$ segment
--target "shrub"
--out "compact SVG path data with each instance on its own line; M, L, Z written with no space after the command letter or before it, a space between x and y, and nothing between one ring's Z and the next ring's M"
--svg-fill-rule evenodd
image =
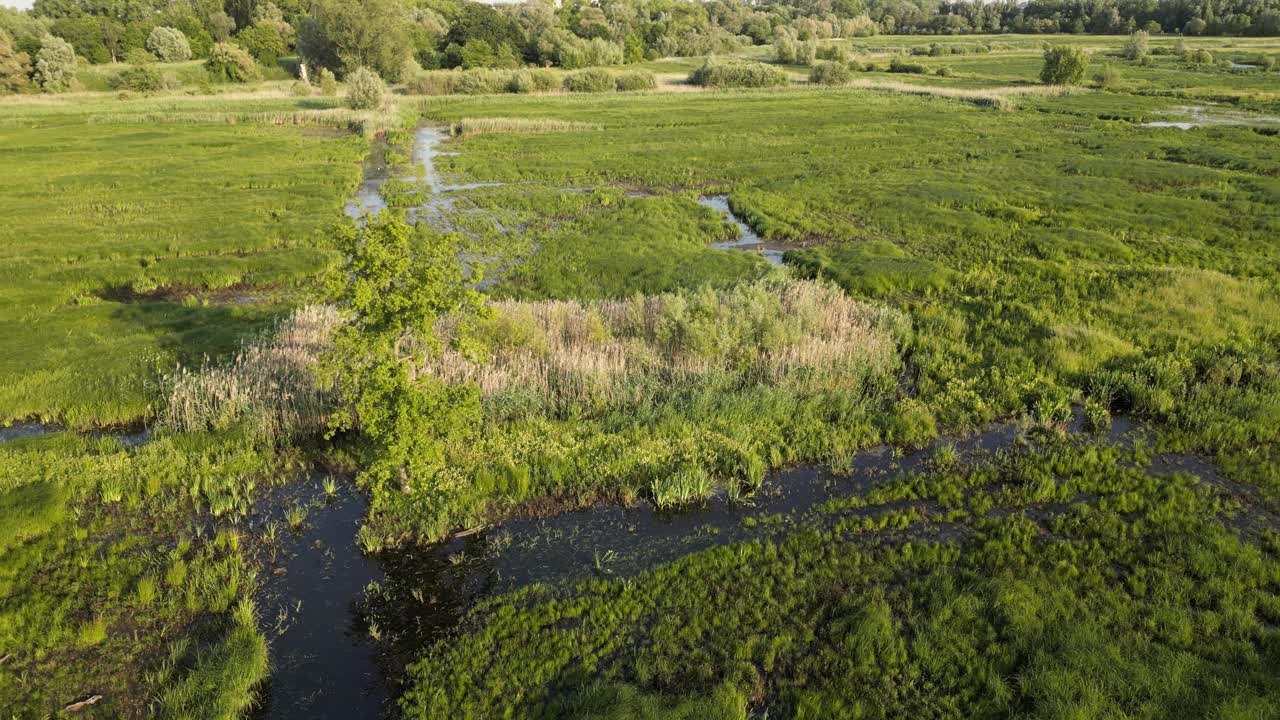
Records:
M816 55L817 59L826 60L842 63L847 62L848 58L846 50L842 45L836 44L829 44L818 47Z
M368 68L361 67L352 72L346 79L348 89L347 93L348 103L353 109L362 110L376 109L381 107L386 90L385 84L377 74Z
M261 80L261 73L258 66L245 50L231 43L221 42L214 45L205 66L210 75L216 80L234 82L248 82Z
M939 77L951 77L954 73L953 69L949 66L940 66L935 71L935 75Z
M612 73L603 68L590 68L566 76L564 80L564 88L572 92L609 92L615 90L616 84Z
M620 73L616 78L616 89L619 91L636 91L651 90L656 88L656 80L655 76L652 72L643 70L637 70Z
M306 97L312 95L312 88L310 84L302 80L296 80L291 86L290 90L292 95L300 97Z
M192 53L186 36L179 29L163 26L158 26L152 29L145 42L146 48L162 61L167 63L184 62L191 59Z
M796 63L802 65L811 66L815 62L817 51L817 45L816 41L811 40L797 45L796 54Z
M1120 76L1117 70L1111 65L1106 65L1093 75L1094 86L1100 89L1115 89L1119 84Z
M531 73L527 70L518 70L511 75L506 88L508 92L519 94L527 94L533 92L534 87Z
M140 65L128 68L120 72L110 79L109 84L113 89L148 93L164 89L167 85L166 80L153 65Z
M913 74L924 74L928 71L925 66L920 64L907 62L904 56L896 56L890 62L888 72L892 73Z
M66 91L72 87L76 62L74 49L66 40L50 35L42 40L41 47L36 56L33 78L42 91L51 93Z
M691 83L707 87L767 87L787 84L787 77L784 71L779 68L756 62L737 60L721 60L711 56L704 63L702 67L692 73L688 79Z
M28 55L17 51L7 33L0 29L0 94L16 93L29 88L30 61Z
M1213 64L1214 60L1213 54L1204 49L1199 49L1191 52L1187 55L1188 62L1197 65L1209 65Z
M126 53L123 59L125 63L132 65L145 65L155 63L157 58L154 54L142 48L131 48Z
M1067 46L1049 46L1044 51L1044 62L1040 75L1042 82L1052 85L1071 85L1078 84L1084 77L1088 64L1088 56L1084 51L1078 48Z
M558 76L554 71L547 69L535 69L529 71L533 82L534 90L541 92L545 92L554 90L560 87L560 81Z
M797 56L797 45L796 41L789 31L784 28L779 30L774 42L774 58L778 63L792 64L796 62Z
M458 91L462 78L462 74L454 71L425 71L412 76L406 84L407 91L412 94L433 96L450 95Z
M322 95L331 97L336 96L338 88L338 84L335 76L332 71L327 68L321 68L319 72L319 84Z
M810 71L809 82L824 85L842 85L848 83L850 79L850 71L843 63L823 61L814 64Z
M1149 42L1149 34L1145 31L1139 30L1131 35L1123 46L1122 53L1125 58L1131 61L1142 61L1147 57L1150 51Z
M508 91L509 79L505 74L484 68L477 68L461 72L456 92L469 95L497 94Z

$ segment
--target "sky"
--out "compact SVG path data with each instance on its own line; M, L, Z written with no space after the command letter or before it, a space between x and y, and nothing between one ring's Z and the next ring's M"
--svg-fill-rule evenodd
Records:
M0 0L0 6L23 9L28 9L32 7L33 0Z

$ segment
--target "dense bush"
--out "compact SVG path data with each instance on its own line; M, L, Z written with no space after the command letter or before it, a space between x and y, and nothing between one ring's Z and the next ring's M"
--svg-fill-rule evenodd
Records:
M818 47L816 57L821 60L828 60L841 63L848 62L848 55L843 45L839 44L826 44Z
M309 83L300 79L294 82L290 87L290 91L292 95L300 97L307 97L312 95L313 89Z
M652 72L643 70L621 72L616 78L616 89L619 91L634 91L651 90L656 88L656 77Z
M74 82L76 56L72 45L64 39L49 35L42 40L41 47L36 56L33 79L42 91L51 93L69 90Z
M567 75L563 81L565 89L571 92L609 92L617 89L613 74L604 68L590 68Z
M1071 85L1078 84L1084 77L1088 64L1088 55L1081 49L1069 46L1052 46L1046 48L1043 55L1044 61L1040 75L1042 82L1052 85Z
M822 61L814 64L810 71L809 82L826 85L842 85L848 83L851 77L851 73L845 64L837 62Z
M576 38L561 45L558 51L558 60L560 65L567 69L575 69L622 64L624 60L624 52L621 45L597 37L587 41Z
M274 24L264 23L257 23L252 26L243 30L235 36L235 42L243 48L262 65L269 67L275 66L279 58L285 55L288 51L288 47L278 28Z
M170 88L177 85L173 78L162 75L158 69L152 65L138 65L126 69L113 76L108 84L114 89L148 93Z
M386 87L382 79L370 69L361 67L357 69L346 77L348 105L354 109L363 110L379 109L382 105L386 91Z
M333 72L327 68L321 68L318 74L319 80L319 87L322 95L330 97L336 96L338 89L338 84L335 76Z
M690 75L689 82L706 87L766 87L782 85L788 82L786 74L782 69L761 63L741 60L725 60L710 56L701 67Z
M250 55L238 46L230 43L222 42L214 45L206 62L205 66L211 77L216 80L242 83L260 80L262 76L258 66Z
M1094 86L1101 89L1107 90L1116 88L1119 84L1120 80L1120 73L1111 65L1105 65L1093 75Z
M908 62L903 56L896 56L891 59L888 72L892 73L915 74L923 74L927 72L927 68L921 64Z
M175 28L163 26L156 26L149 34L146 41L146 48L163 62L169 63L184 62L191 59L192 53L191 48L185 35Z

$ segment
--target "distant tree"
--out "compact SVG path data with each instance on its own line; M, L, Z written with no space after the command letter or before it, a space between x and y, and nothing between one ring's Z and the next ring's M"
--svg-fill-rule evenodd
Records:
M642 62L644 59L644 46L643 41L639 35L635 33L627 34L624 44L624 62L629 64Z
M298 50L306 61L316 66L327 67L340 74L350 72L360 67L367 67L388 80L398 80L405 61L413 55L409 14L398 0L316 0L309 15L298 23Z
M190 46L184 34L175 28L162 26L156 26L149 34L146 43L146 48L162 61L167 63L184 62L190 59L192 54Z
M249 82L261 80L261 71L251 56L242 48L234 44L225 42L215 44L205 64L207 70L213 79L234 82Z
M261 64L268 67L275 66L279 58L287 53L288 49L285 39L276 25L268 22L259 22L239 32L235 37L235 42L242 47Z
M1044 51L1044 61L1040 75L1042 82L1052 85L1070 85L1079 84L1084 77L1088 64L1088 56L1083 50L1070 46L1049 46Z
M1184 27L1184 34L1190 36L1199 36L1204 34L1207 28L1207 23L1202 19L1196 18L1189 21Z
M64 39L52 36L46 36L36 57L33 79L42 91L49 93L63 92L71 88L74 81L76 58L75 52L71 44Z
M1126 41L1122 49L1122 53L1125 58L1132 61L1141 61L1149 55L1149 34L1145 31L1137 31L1131 35Z
M1148 20L1143 26L1143 30L1147 32L1150 35L1157 35L1162 33L1163 29L1160 23L1154 20Z
M7 32L0 30L0 94L9 94L24 91L30 86L29 78L31 73L30 58L26 53L18 52Z
M353 109L362 110L379 109L382 105L386 90L383 80L374 72L367 68L358 68L347 76L346 80L348 92L348 103Z
M492 67L494 63L494 51L487 41L480 38L472 38L462 47L460 52L461 66L465 69L484 67Z
M229 14L220 11L210 15L208 21L209 31L213 39L219 43L227 41L236 28L236 22Z
M199 19L191 15L184 15L173 21L172 26L182 32L187 39L193 58L206 59L215 40Z

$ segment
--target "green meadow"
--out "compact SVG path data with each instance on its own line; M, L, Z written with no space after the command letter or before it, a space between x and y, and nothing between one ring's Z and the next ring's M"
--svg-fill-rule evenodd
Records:
M1093 54L1084 81L1068 89L1040 84L1043 36L878 36L835 41L855 66L848 83L820 87L796 64L778 88L704 90L683 80L704 57L639 62L658 77L656 91L423 96L395 86L379 110L349 110L341 97L290 95L281 79L243 88L189 87L148 96L105 91L93 65L76 94L16 97L0 109L0 425L0 523L0 704L11 717L175 718L310 717L316 710L289 694L314 661L332 671L334 711L407 718L1262 718L1280 706L1280 82L1272 38L1187 38L1214 61L1193 63L1161 35L1144 63L1122 58L1123 36L1053 36ZM343 212L367 173L383 172L386 214L354 221ZM778 257L722 246L740 239L740 221ZM618 555L619 536L652 554L640 563ZM741 49L740 59L773 62L771 47ZM360 678L374 678L386 699L361 694ZM804 472L823 473L819 491L801 485ZM443 129L439 141L413 137L418 127Z

